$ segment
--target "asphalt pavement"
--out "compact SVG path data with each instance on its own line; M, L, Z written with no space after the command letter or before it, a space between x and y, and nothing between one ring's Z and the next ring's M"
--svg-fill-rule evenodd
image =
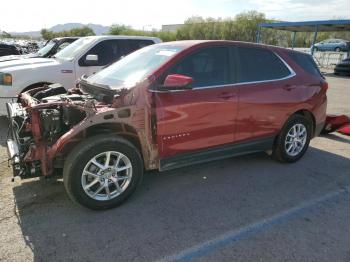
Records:
M11 181L11 171L6 162L0 163L0 261L207 261L350 261L350 138L339 134L331 134L313 140L308 151L302 160L293 164L283 164L276 162L264 153L242 156L161 173L155 172L146 173L143 183L134 195L121 207L106 211L91 211L72 203L66 195L61 179L32 179ZM327 75L329 83L329 112L350 114L350 78ZM7 120L0 118L0 160L6 160L5 142L7 129Z

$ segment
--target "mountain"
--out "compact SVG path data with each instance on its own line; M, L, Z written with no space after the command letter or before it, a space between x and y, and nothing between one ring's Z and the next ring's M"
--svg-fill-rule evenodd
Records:
M101 26L103 25L88 23L90 24L72 23L66 23L64 24L59 24L52 27L47 30L49 30L55 32L65 31L70 30L74 28L80 28L86 26L90 27L95 33L97 35L101 35L106 33L107 31L108 33L109 27L107 26Z
M88 23L90 24L74 23L67 23L63 24L58 24L50 28L47 29L54 32L57 32L69 30L75 28L80 28L86 26L90 27L95 33L96 35L100 35L104 34L109 31L109 26L103 26L103 25ZM26 32L10 32L11 35L16 35L14 36L22 35L29 36L37 38L37 37L41 37L41 35L40 31L30 31Z

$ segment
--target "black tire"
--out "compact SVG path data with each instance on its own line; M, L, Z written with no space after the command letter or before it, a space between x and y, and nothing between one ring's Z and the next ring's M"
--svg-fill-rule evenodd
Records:
M140 154L137 148L132 143L121 137L114 135L108 135L104 134L91 137L78 144L68 155L64 166L63 174L64 186L70 198L74 201L90 209L99 210L113 208L118 206L124 202L136 189L142 180L143 174L143 162ZM97 200L92 198L84 191L82 183L82 177L83 171L88 162L97 155L108 151L117 151L126 156L130 161L132 168L132 175L127 187L124 191L115 197L109 200Z
M335 48L334 52L335 51L336 52L340 52L341 50L339 47Z
M302 115L297 114L290 117L285 124L277 138L276 138L272 154L275 159L281 162L293 163L299 160L305 153L309 145L312 134L312 124L307 118ZM304 126L306 130L307 135L305 143L301 151L297 155L293 156L287 153L286 144L287 134L295 124L300 124Z

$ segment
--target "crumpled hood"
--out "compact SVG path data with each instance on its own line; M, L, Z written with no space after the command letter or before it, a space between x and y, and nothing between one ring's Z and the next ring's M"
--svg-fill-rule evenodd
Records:
M21 69L28 68L28 69L58 64L60 64L61 63L57 60L52 58L30 58L26 59L23 59L13 60L2 62L0 64L0 72L7 72L14 71L17 69Z

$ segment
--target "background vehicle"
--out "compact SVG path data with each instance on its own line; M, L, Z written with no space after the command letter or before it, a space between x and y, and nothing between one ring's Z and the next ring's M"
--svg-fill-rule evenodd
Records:
M334 70L334 74L339 74L350 75L350 57L347 57L347 58L343 60L335 66Z
M4 56L0 58L0 62L13 60L25 58L50 57L54 55L61 50L76 40L80 38L78 37L64 37L60 38L55 38L51 40L47 41L47 42L44 47L43 47L36 52L34 53L22 55L12 55Z
M93 36L81 38L59 52L52 58L34 58L8 61L0 63L0 97L4 98L0 100L0 115L6 115L5 101L10 101L20 93L47 84L56 83L60 83L67 89L75 87L77 78L78 79L83 75L90 75L98 71L104 67L116 61L121 57L142 47L156 43L161 42L161 39L150 37L126 36Z
M328 86L310 55L280 48L255 44L229 41L180 41L154 45L140 49L90 77L81 79L80 88L67 92L59 86L41 88L23 93L20 97L20 103L7 103L12 137L8 142L9 155L14 168L14 175L25 177L36 175L51 175L55 168L63 168L63 178L66 189L70 197L81 204L94 209L103 209L117 206L132 194L140 183L144 169L166 170L252 152L271 150L273 157L282 162L295 162L303 156L307 149L311 138L319 134L323 127L326 117L326 91Z
M19 50L13 45L11 45L0 43L0 57L10 55L19 55L21 54Z
M350 41L339 39L329 39L315 44L314 47L314 51L333 51L337 52L344 51L348 51L350 48Z

